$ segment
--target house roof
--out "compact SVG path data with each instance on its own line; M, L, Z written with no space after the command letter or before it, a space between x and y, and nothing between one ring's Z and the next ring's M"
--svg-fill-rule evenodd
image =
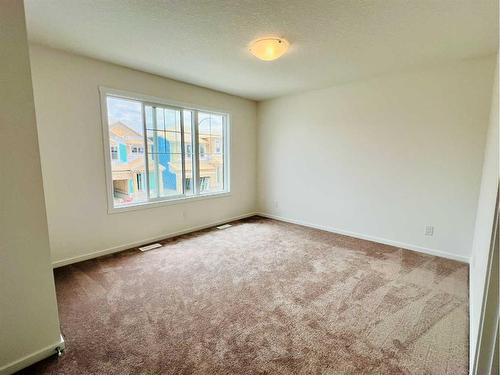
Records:
M125 140L133 140L135 139L142 140L144 139L143 135L140 134L135 131L127 125L124 123L120 121L114 123L109 126L109 131L113 134Z

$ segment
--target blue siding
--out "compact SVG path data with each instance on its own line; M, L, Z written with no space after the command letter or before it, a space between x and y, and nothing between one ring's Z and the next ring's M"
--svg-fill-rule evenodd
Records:
M151 172L149 176L149 189L153 191L157 190L156 189L156 173Z
M127 162L127 149L125 144L119 144L119 149L120 161L123 162Z
M164 188L168 189L175 190L177 186L176 181L176 174L169 171L169 162L171 161L170 148L170 143L166 139L162 137L158 137L158 149L167 153L163 154L159 154L159 163L166 168L163 172L162 171Z

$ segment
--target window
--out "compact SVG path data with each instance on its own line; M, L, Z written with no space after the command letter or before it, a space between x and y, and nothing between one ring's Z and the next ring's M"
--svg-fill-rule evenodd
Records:
M144 190L144 178L142 173L136 175L137 186L137 190L141 191Z
M201 143L205 141L200 139L200 143L199 147L200 153L199 151L200 157L200 158L205 159L207 156L206 149L206 145L203 143Z
M201 177L200 188L201 191L209 191L210 189L210 177Z
M131 148L131 152L135 154L138 154L136 153L142 154L144 151L145 150L141 147L134 146Z
M117 160L118 158L118 147L116 146L112 146L110 147L111 151L111 159L113 160Z
M102 90L104 134L110 150L110 158L107 163L110 209L122 208L172 200L185 199L206 195L225 193L229 191L227 164L227 138L228 116L225 114L164 104L160 101L142 100L139 96L135 97L112 90Z

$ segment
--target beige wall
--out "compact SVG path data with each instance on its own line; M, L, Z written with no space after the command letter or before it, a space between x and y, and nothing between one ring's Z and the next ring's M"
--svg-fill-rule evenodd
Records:
M494 184L498 179L498 107L498 97L494 98L490 114L491 85L495 62L491 57L386 76L262 102L258 106L251 101L114 65L38 46L30 46L31 62L53 263L62 264L95 256L174 233L240 216L258 210L277 217L465 261L471 260L471 362L475 349L487 259L488 229L491 225ZM114 214L107 214L105 177L98 89L99 85L227 111L231 114L231 196ZM44 209L39 194L34 194L26 209ZM30 178L22 189L40 190L41 183ZM45 218L30 215L31 225L45 226ZM423 236L424 225L435 226L434 237ZM46 326L54 338L56 319ZM36 143L36 135L30 134L23 142L23 152L26 140ZM46 264L38 260L27 265L44 268ZM19 159L11 163L28 161L8 148ZM54 295L51 280L45 292ZM20 202L14 199L4 203L9 207ZM12 109L13 103L3 100L2 105ZM32 235L44 237L42 227ZM38 173L24 168L27 176ZM47 238L37 241L46 248Z
M59 326L52 271L50 263L49 244L34 107L23 6L23 1L1 1L0 7L0 137L2 145L0 149L0 316L0 373L9 373L52 352L60 340Z
M179 231L228 219L254 211L256 199L256 103L248 100L114 65L38 46L32 46L30 50L37 117L46 196L47 211L53 262L78 260L85 256L125 248L133 244ZM218 109L231 113L231 196L204 200L173 205L112 214L107 214L105 171L102 140L101 119L98 89L100 85L165 99Z
M486 146L484 152L484 160L482 168L482 177L475 226L470 267L470 352L471 369L474 368L474 360L476 356L476 349L479 339L479 331L486 281L491 255L490 246L499 178L499 123L498 62L492 92L492 96L488 130L485 136Z
M490 57L408 72L382 76L372 79L262 102L258 106L258 183L259 209L271 215L336 231L467 261L470 257L485 140L491 99L491 89L495 59ZM434 237L423 236L425 225L435 226Z

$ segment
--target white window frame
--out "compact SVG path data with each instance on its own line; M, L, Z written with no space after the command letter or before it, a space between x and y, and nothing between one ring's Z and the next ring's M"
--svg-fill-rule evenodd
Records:
M175 101L165 99L101 86L100 85L99 90L101 110L101 119L104 153L108 214L137 210L169 205L189 202L206 199L227 197L231 195L230 184L231 177L230 168L230 124L231 115L227 111ZM223 126L223 157L224 189L220 191L214 192L200 193L198 185L196 194L168 197L157 198L144 202L122 206L115 207L114 202L112 175L112 163L110 150L107 98L109 96L142 102L143 107L149 105L174 108L173 109L198 111L211 113L223 116L225 120ZM197 112L193 112L194 134L196 141L193 145L193 153L195 161L194 166L194 180L191 181L192 189L199 181L199 164ZM183 179L183 186L185 182Z

